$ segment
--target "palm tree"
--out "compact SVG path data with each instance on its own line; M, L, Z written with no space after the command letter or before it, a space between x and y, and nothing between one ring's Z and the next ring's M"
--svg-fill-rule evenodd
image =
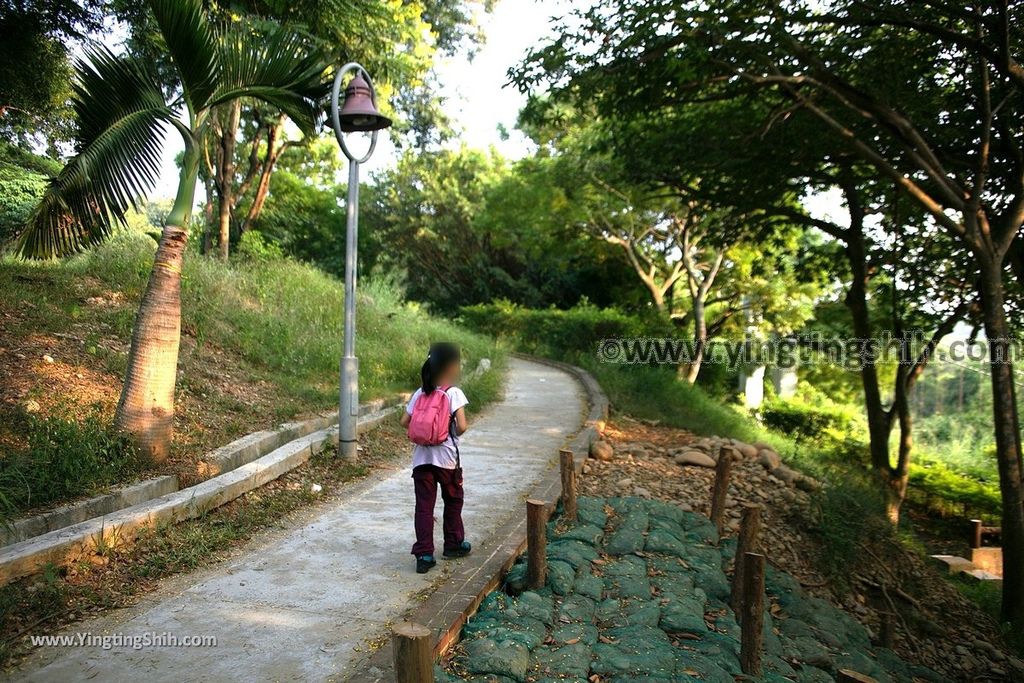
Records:
M150 278L135 320L127 371L115 418L116 427L131 436L142 452L156 462L166 458L171 443L180 330L180 294L181 272L200 159L200 145L212 108L243 98L259 99L280 109L306 134L316 129L327 88L325 55L300 33L280 27L254 32L243 24L214 25L204 13L201 0L149 0L179 83L170 101L162 91L150 63L130 55L115 55L104 47L91 49L79 64L73 100L78 122L76 153L46 191L20 237L17 250L25 258L53 258L77 252L109 237L115 224L151 190L158 176L164 131L171 126L183 137L185 148L176 198L163 228Z

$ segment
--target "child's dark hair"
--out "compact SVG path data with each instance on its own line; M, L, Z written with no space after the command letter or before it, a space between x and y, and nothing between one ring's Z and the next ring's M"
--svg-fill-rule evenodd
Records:
M438 379L448 367L454 363L459 363L461 359L459 347L454 344L447 342L438 342L431 345L428 354L427 359L424 363L421 370L422 390L424 394L428 394L438 387Z

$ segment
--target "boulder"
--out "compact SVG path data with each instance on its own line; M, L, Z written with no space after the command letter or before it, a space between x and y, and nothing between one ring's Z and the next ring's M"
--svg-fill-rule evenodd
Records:
M808 492L813 492L818 490L821 488L821 484L815 479L806 475L800 475L795 482L797 487L802 490Z
M716 467L716 461L708 455L700 451L694 450L690 450L679 454L674 457L674 462L679 465L684 466L693 466L711 468Z
M752 459L758 456L758 449L756 446L740 441L734 440L733 445L743 456L745 458Z
M589 453L591 457L601 461L610 461L614 459L615 455L614 450L610 443L604 440L598 440L591 443Z
M781 481L788 485L794 485L800 474L784 465L780 465L772 470L772 475Z
M759 450L758 454L758 462L769 471L779 468L782 464L781 457L772 449L767 448Z
M721 453L731 456L734 462L739 462L743 460L744 456L740 450L731 445L722 445Z

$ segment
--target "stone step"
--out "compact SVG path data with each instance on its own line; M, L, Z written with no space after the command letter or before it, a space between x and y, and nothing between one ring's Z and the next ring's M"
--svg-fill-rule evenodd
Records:
M943 566L945 566L950 574L954 574L972 571L976 569L975 565L969 560L958 556L938 554L930 556L932 560Z

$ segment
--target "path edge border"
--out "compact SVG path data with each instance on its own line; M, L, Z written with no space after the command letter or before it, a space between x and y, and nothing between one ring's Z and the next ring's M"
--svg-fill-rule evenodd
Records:
M165 523L175 523L199 516L271 481L304 463L316 452L337 442L337 415L331 417L318 417L304 422L283 425L284 430L297 425L322 427L284 443L245 463L191 486L17 542L0 548L0 587L40 571L49 564L63 565L94 552L101 545L112 546L131 542L142 529ZM360 432L373 428L400 408L402 401L400 397L362 405L357 422ZM243 437L228 446L233 446L249 437Z
M435 661L445 655L459 640L462 628L475 613L486 595L501 586L508 571L526 548L526 514L513 513L494 533L494 542L485 553L476 553L461 561L455 571L415 608L405 615L405 620L424 625L433 632L435 644L433 650ZM589 407L582 425L576 433L565 441L563 447L572 450L575 456L574 467L579 475L589 454L590 444L601 438L609 415L610 404L606 395L594 377L583 368L562 362L520 353L511 353L513 357L557 368L573 376L582 387ZM391 683L395 678L389 637L383 640L384 644L342 676L342 680L364 683ZM551 454L551 465L526 497L544 501L552 512L561 499L561 477L557 462L558 450Z

